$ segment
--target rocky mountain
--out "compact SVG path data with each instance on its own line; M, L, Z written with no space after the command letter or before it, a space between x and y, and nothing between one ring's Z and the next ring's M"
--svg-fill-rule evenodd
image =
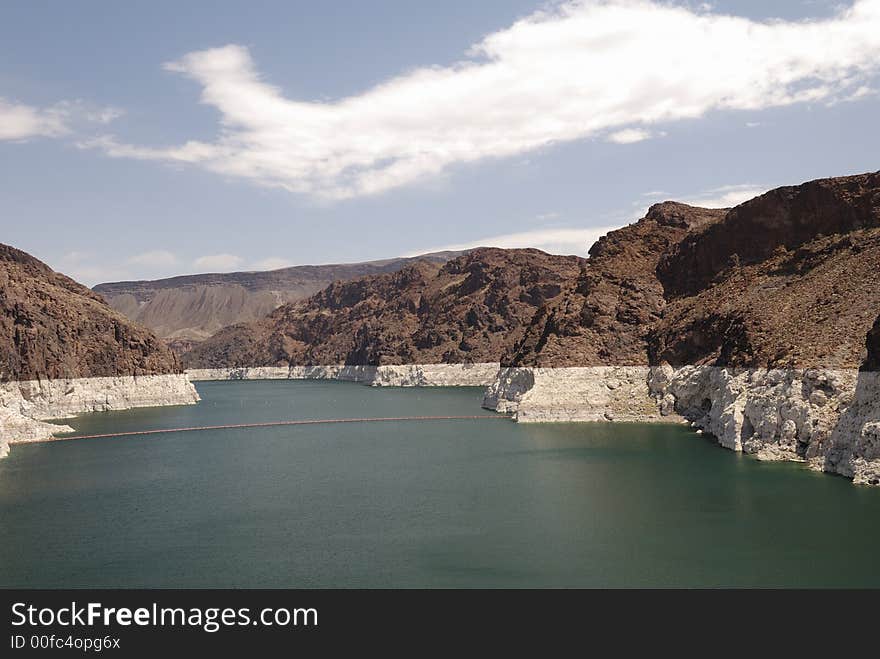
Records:
M565 292L540 309L529 325L523 337L502 360L507 364L545 367L644 364L647 352L647 336L651 326L661 318L666 303L663 286L656 273L659 259L689 233L720 221L727 211L701 208L673 202L665 202L651 207L644 218L626 227L609 233L594 244L577 278Z
M858 367L866 358L866 337L880 310L880 290L875 279L880 270L880 173L820 180L774 190L732 209L723 220L690 235L662 256L657 272L668 302L662 318L652 328L649 353L651 363L731 365L745 367Z
M226 330L185 357L187 366L207 367L264 365L452 363L501 360L505 365L541 367L710 364L757 367L794 366L857 367L866 360L866 336L874 326L869 343L876 346L880 291L874 280L880 269L880 173L819 180L774 190L729 210L703 209L669 201L652 206L644 218L602 238L591 248L589 260L551 256L535 250L479 250L440 266L415 265L396 273L333 285L304 302L281 307L263 321Z
M0 381L6 381L127 375L150 375L179 372L179 364L174 354L149 330L139 327L111 308L100 296L69 278L52 270L48 266L23 251L0 244Z
M284 305L263 320L227 328L184 355L187 367L205 368L261 365L388 364L427 363L497 362L520 338L538 309L560 294L568 283L576 280L585 260L572 256L553 256L534 249L516 250L480 248L441 265L419 260L394 273L370 276L349 282L337 282L303 302Z
M815 180L799 185L775 189L731 209L724 220L688 236L662 257L660 271L666 293L675 297L695 294L709 287L719 275L728 271L733 262L745 266L769 260L782 248L791 251L820 237L844 234L877 227L880 202L880 173Z
M505 362L520 366L582 366L656 364L761 367L796 366L857 367L865 358L865 337L880 309L880 290L873 279L880 270L880 173L819 180L776 189L727 211L708 211L669 202L653 206L644 219L611 233L596 243L576 286L539 311L526 334Z
M102 295L115 310L151 329L181 352L226 326L262 318L283 304L308 298L335 281L346 281L365 276L397 271L418 259L441 264L460 254L460 252L438 252L421 256L348 264L316 265L297 266L267 271L187 275L152 281L133 281L98 284L93 290Z

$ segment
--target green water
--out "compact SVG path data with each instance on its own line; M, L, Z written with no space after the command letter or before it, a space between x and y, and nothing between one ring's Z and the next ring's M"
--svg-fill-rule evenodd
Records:
M0 587L359 587L772 586L880 586L880 490L857 487L840 478L813 473L798 465L763 463L726 451L678 426L590 424L517 425L504 419L262 428L87 440L13 447L10 458L0 461ZM250 382L200 383L201 405L86 415L71 422L82 433L310 418L480 414L480 389L387 389L335 382Z

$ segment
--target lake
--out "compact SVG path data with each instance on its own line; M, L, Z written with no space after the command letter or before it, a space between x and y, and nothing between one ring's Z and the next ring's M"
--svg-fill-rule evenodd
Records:
M677 425L607 424L519 425L505 419L401 422L237 429L17 445L0 466L0 587L541 587L880 586L880 490L856 486L841 478L815 473L798 464L765 463L718 448L711 441ZM351 383L320 381L199 382L200 405L84 415L68 422L81 434L297 419L492 414L480 409L482 390L373 388Z

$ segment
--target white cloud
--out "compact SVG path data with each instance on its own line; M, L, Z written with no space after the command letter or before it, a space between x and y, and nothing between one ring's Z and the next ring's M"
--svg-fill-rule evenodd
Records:
M649 139L653 136L651 132L643 129L629 128L612 133L607 137L608 141L618 144L630 144L635 143Z
M253 269L258 270L273 270L288 267L294 265L290 260L280 257L268 257L254 263L253 264Z
M703 192L693 196L680 199L683 203L706 208L730 208L767 192L768 187L749 184L724 186Z
M721 186L701 191L682 194L676 194L658 190L644 193L632 205L633 211L629 214L635 217L644 217L650 205L657 202L670 200L706 208L730 208L762 194L772 187L753 184L736 184Z
M67 132L63 112L57 108L42 109L22 104L13 103L0 98L0 140L21 140L36 137L48 137L57 136Z
M620 227L614 226L605 226L601 227L571 228L557 228L536 230L492 236L468 242L447 245L415 251L405 256L412 256L439 251L472 249L478 247L496 247L509 249L536 248L549 253L567 255L572 254L586 256L593 243L608 232Z
M136 255L129 258L128 263L136 265L151 267L167 267L177 264L177 257L169 251L165 250L153 250Z
M587 256L590 247L602 236L645 215L647 208L643 206L644 201L634 205L642 210L632 213L621 214L621 217L632 215L631 219L622 220L619 224L595 227L573 228L548 228L493 236L471 241L415 251L406 256L412 256L435 251L472 249L478 247L523 248L533 247L554 254L572 254ZM732 207L766 192L768 188L750 184L722 186L676 200L692 205L709 208L725 208ZM651 191L641 196L658 200L669 198L669 194L662 191Z
M105 258L99 258L93 253L86 251L73 250L56 259L47 261L54 270L70 277L76 281L87 286L92 286L103 282L125 280L130 279L130 273L124 268L108 263Z
M485 38L468 52L467 59L450 66L417 69L345 98L319 102L289 99L260 75L247 47L235 45L190 53L164 67L202 85L201 102L220 111L220 134L214 142L191 141L171 147L135 146L109 136L82 144L102 149L111 156L197 164L215 172L293 191L334 199L377 193L438 175L452 164L519 155L550 144L611 133L631 137L664 122L701 117L714 109L756 111L764 108L850 96L880 70L880 0L860 0L829 18L798 21L759 21L647 0L573 0L533 14Z
M122 109L113 107L105 107L87 111L84 116L89 121L101 124L107 124L112 122L121 117L125 114Z
M36 137L58 137L73 132L78 125L85 123L108 124L124 114L120 109L109 107L100 108L92 107L82 101L62 101L46 108L40 108L0 98L0 140L24 140Z
M844 103L853 102L878 95L878 89L866 85L862 85L850 93L841 97L835 98L828 102L829 107L840 103Z
M222 271L233 270L241 266L243 259L239 256L222 252L221 254L207 255L198 258L192 263L196 267L205 270Z

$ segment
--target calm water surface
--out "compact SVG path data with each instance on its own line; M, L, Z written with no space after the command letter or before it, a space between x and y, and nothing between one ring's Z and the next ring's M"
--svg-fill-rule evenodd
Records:
M880 492L791 464L760 463L724 450L678 426L587 424L517 425L504 419L263 428L87 440L13 447L10 458L0 461L0 587L375 587L754 586L880 586ZM481 414L479 389L387 389L335 382L248 381L198 384L204 402L190 406L87 415L70 422L81 433L309 418Z

